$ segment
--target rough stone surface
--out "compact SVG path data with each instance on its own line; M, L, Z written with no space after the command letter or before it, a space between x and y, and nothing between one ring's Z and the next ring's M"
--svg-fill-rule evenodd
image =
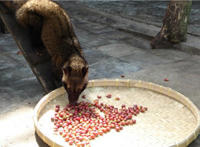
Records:
M104 78L120 78L121 73L127 78L148 81L163 85L174 89L189 97L200 109L200 56L194 52L185 52L174 49L162 49L152 50L149 45L150 41L148 38L126 31L126 23L119 24L125 29L121 30L110 26L110 23L115 23L96 13L95 8L101 9L104 8L109 15L118 16L120 13L123 18L134 20L134 27L136 23L135 18L138 14L137 20L146 20L142 22L154 24L163 14L163 10L167 7L161 2L153 6L152 2L143 2L142 7L139 2L115 3L113 2L108 5L96 3L84 3L85 6L90 7L86 9L79 2L62 2L62 4L68 12L70 16L77 35L89 64L89 79ZM36 104L45 93L42 89L22 55L17 55L18 49L13 39L10 34L0 34L0 101L0 131L0 147L36 147L38 146L43 147L47 146L35 135L33 123L32 119L33 109ZM192 13L195 12L195 17L192 16L192 24L194 29L198 30L199 14L197 18L199 2L197 5L193 5ZM189 146L192 147L200 147L200 136ZM143 29L151 32L153 27ZM164 78L169 78L168 82L164 82ZM140 25L141 28L146 25Z
M119 44L120 43L116 44L111 44L103 46L102 46L98 48L97 49L108 55L112 56L113 57L119 57L117 58L129 55L133 53L134 51L135 53L135 48L129 45L123 44Z
M157 26L161 26L162 24L163 17L165 14L166 9L169 2L170 1L163 1L159 1L111 1L113 2L107 1L89 2L85 1L81 2L84 4L88 7L97 9L104 12L116 15L116 14L129 19L135 20L149 24L153 24ZM200 12L199 8L200 6L200 2L198 1L193 1L190 17L190 20L188 30L189 32L200 36L200 15L199 17Z

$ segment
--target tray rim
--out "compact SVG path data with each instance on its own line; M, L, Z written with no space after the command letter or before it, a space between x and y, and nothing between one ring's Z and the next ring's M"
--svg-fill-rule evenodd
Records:
M106 87L110 86L115 87L129 87L127 88L133 87L142 88L157 92L166 95L171 98L176 100L186 106L193 114L196 118L197 124L192 133L181 141L182 142L176 142L176 144L169 146L172 147L183 147L187 146L194 140L195 140L200 133L200 112L193 102L187 97L180 93L168 87L166 87L153 83L139 80L123 79L95 79L89 81L87 88L94 87L101 87L105 86ZM38 121L38 115L42 109L48 102L57 97L57 96L65 93L65 91L63 87L61 87L54 90L47 94L43 97L41 99L37 104L34 109L33 114L33 118L35 130L39 137L46 143L50 146L55 147L62 147L62 145L58 144L52 140L50 140L45 134L44 135L40 129Z

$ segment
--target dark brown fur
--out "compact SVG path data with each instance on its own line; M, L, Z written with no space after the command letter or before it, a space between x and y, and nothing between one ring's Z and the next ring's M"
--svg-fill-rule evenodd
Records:
M88 66L87 62L84 58L80 44L75 34L69 17L64 10L57 4L49 0L29 0L26 2L13 2L19 5L13 6L12 2L8 2L4 3L10 8L16 12L16 18L19 23L26 28L31 29L35 33L36 31L36 36L39 35L39 39L47 50L52 59L52 61L55 66L57 70L58 75L62 75L62 81L64 86L68 93L70 103L76 102L80 94L85 88L87 84L88 80Z

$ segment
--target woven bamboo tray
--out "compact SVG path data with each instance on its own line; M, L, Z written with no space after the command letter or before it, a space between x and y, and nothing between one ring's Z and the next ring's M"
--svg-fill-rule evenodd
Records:
M108 147L106 146L131 147L133 146L138 147L184 147L189 145L197 137L200 132L200 113L196 106L185 96L171 89L155 84L143 81L127 80L118 80L120 79L112 80L103 79L101 80L93 80L89 81L88 87L83 93L88 97L88 101L95 100L97 95L104 96L99 100L105 103L111 104L117 107L125 103L127 106L135 104L146 106L148 107L148 111L135 117L137 123L132 126L126 126L123 130L118 133L112 130L112 131L91 141L91 146L94 147L101 146ZM36 132L44 142L53 147L69 146L64 142L63 138L53 133L53 125L49 118L54 115L54 108L56 104L60 104L63 108L68 102L64 88L58 88L42 98L36 106L34 110L34 123ZM120 97L120 101L104 98L107 93L111 93L113 97Z

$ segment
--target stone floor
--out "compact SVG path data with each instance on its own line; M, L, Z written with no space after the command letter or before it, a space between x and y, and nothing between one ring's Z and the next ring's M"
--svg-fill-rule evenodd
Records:
M117 1L88 1L82 1L82 4L86 5L87 7L94 8L101 11L111 14L116 15L116 14L123 17L133 20L135 20L149 24L153 24L157 26L161 26L162 24L163 17L165 14L166 9L169 2L167 1ZM199 10L200 5L200 1L193 1L190 17L189 25L188 30L189 33L192 33L197 35L200 36L200 18L199 13L200 15L200 8Z
M104 78L120 78L121 73L127 78L148 81L172 88L180 92L188 97L200 108L200 55L188 53L187 51L180 51L176 49L159 49L153 50L149 47L150 40L123 29L121 30L110 25L110 24L115 23L112 19L107 19L99 13L97 14L95 9L90 4L88 8L86 3L62 2L62 4L69 14L71 18L77 35L89 64L89 79ZM10 34L0 34L0 101L0 130L4 133L0 133L0 146L5 147L29 147L46 146L38 138L35 134L32 119L32 115L33 109L36 104L44 94L42 89L22 55L17 55L18 49L16 44ZM200 147L200 136L189 146L192 147ZM169 82L165 82L163 78L168 78ZM151 27L149 28L143 28L150 31ZM113 12L112 16L115 16Z

